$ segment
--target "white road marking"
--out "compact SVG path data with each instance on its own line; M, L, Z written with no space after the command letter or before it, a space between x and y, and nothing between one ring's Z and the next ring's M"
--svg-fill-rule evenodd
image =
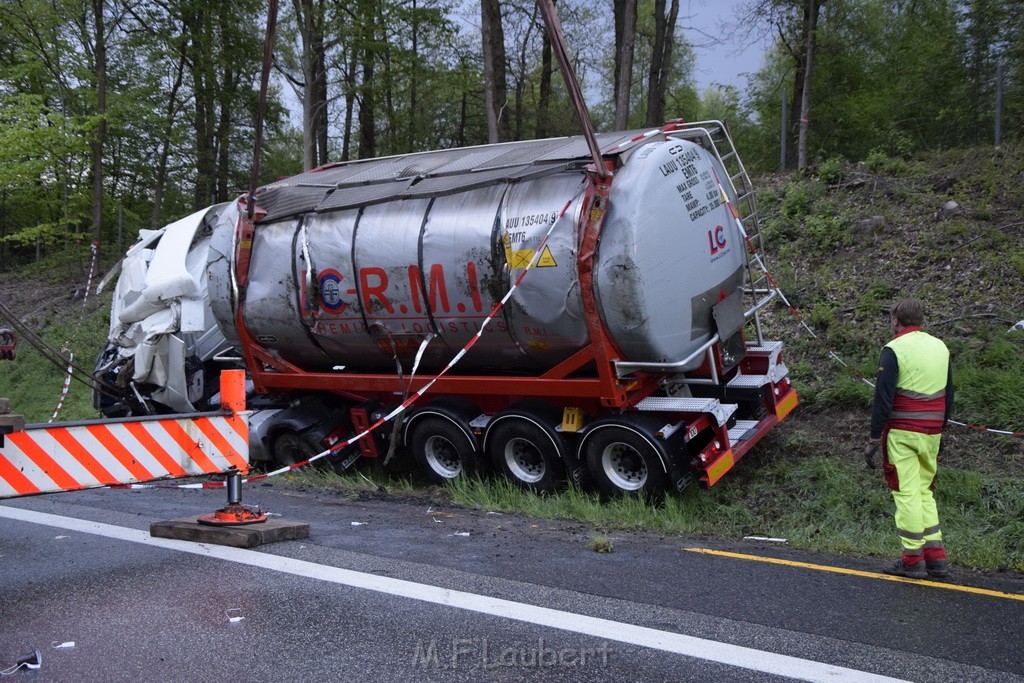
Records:
M0 505L0 517L172 550L421 601L663 651L765 673L807 681L836 682L892 682L901 680L862 671L740 646L507 600L370 574L244 549L150 537L148 531L140 530Z

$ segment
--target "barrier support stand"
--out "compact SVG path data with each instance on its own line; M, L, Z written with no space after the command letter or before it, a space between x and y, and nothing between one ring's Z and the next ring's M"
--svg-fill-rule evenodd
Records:
M225 472L225 487L227 494L227 505L214 513L161 522L155 522L150 525L150 535L157 537L216 544L244 548L251 548L271 542L309 538L309 523L290 522L278 519L268 520L268 516L257 507L242 505L242 472L235 467ZM236 415L246 410L245 401L244 370L224 370L221 375L222 407Z
M213 526L233 526L262 523L267 521L268 517L262 510L242 505L241 500L241 485L242 481L241 474L237 471L225 473L225 488L227 492L227 506L212 513L198 517L198 523Z

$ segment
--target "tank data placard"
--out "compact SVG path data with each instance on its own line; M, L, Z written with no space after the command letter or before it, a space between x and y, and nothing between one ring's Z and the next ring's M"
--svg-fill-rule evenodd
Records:
M529 247L539 244L550 225L557 220L559 214L555 211L536 213L528 213L505 218L503 243L506 259L510 269L526 269L536 256L536 249ZM535 267L557 267L557 262L549 247L545 246L542 250Z
M669 148L668 153L674 156L670 159L662 163L659 168L661 174L675 184L675 190L683 201L688 219L691 223L698 224L707 231L707 247L710 260L714 262L725 256L731 250L726 227L712 218L713 213L725 203L720 183L704 152L696 145L680 143Z

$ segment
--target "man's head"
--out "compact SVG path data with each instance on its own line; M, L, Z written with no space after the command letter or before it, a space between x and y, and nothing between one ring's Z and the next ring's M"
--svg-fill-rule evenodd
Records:
M890 313L893 323L901 328L915 326L920 326L924 320L924 311L922 305L917 300L910 298L905 298L896 302L890 309Z

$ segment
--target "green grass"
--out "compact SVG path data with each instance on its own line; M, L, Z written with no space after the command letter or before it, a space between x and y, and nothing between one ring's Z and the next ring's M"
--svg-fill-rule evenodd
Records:
M587 546L599 553L608 531L643 529L662 533L738 540L747 535L782 537L794 548L851 556L898 555L901 546L894 530L892 498L879 472L866 470L858 456L850 453L806 455L816 447L799 434L774 446L792 450L793 458L761 453L752 455L709 491L692 487L658 501L634 498L609 500L574 487L553 495L538 495L525 491L507 480L494 478L459 479L445 486L445 496L456 505L538 518L582 521L596 529ZM1024 571L1024 480L990 476L955 468L941 468L937 497L946 543L953 563L980 568ZM383 491L399 497L425 495L436 501L440 492L421 488L406 478L392 478L378 471L372 475L313 472L291 475L293 483L336 491L350 496Z
M67 367L57 367L34 349L23 336L19 336L15 361L0 361L0 396L11 399L11 412L24 416L27 422L46 422L51 418L60 398ZM59 350L66 344L73 354L75 364L92 372L98 354L105 342L109 318L109 293L97 300L91 299L84 308L80 302L72 309L57 313L44 312L37 333L51 346ZM79 381L72 381L58 420L73 420L93 418L98 415L92 406L91 390Z

